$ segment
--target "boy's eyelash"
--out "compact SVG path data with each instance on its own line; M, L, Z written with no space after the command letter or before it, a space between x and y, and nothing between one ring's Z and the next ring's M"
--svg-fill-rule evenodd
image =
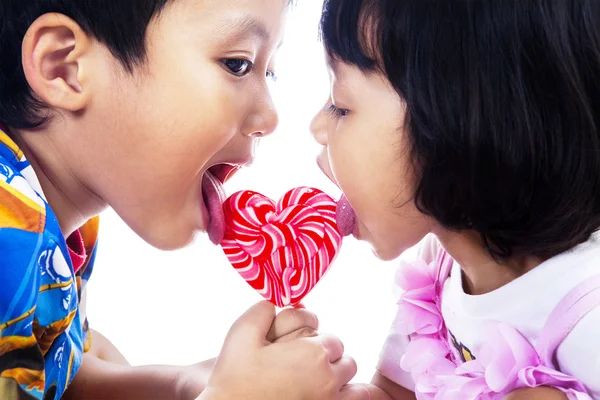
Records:
M232 58L228 59L223 59L222 62L223 64L231 74L238 77L242 77L248 74L253 70L254 66L253 62L245 59Z
M248 60L244 59L225 59L221 61L226 68L227 68L230 73L238 77L242 77L250 73L254 70L254 63ZM274 71L266 71L266 77L277 83L277 77Z
M327 108L327 112L334 117L339 119L344 117L348 115L349 111L350 110L342 109L337 107L333 104L332 104Z

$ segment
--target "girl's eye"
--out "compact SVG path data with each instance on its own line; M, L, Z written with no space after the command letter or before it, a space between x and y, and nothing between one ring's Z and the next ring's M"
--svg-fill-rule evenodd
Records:
M327 112L334 117L338 119L342 118L348 115L349 114L349 110L343 109L337 107L333 104L332 104L327 108Z
M266 75L267 77L268 78L275 82L277 82L278 79L275 73L276 72L271 71L267 71Z
M253 66L253 62L243 59L224 59L222 62L229 71L235 76L242 77L246 75L252 71Z

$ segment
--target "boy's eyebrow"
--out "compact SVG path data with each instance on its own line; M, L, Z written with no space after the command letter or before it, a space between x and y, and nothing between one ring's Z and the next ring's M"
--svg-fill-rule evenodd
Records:
M263 41L267 41L270 39L270 35L263 23L254 18L248 16L242 18L229 20L223 25L223 29L218 33L225 36L229 40L233 41L245 38L249 36L259 39Z

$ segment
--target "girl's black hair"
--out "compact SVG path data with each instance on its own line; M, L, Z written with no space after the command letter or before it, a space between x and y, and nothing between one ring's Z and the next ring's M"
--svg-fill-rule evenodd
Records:
M587 240L600 225L600 14L600 0L325 0L321 25L322 40L331 59L357 67L366 73L383 73L406 104L408 133L418 178L414 202L418 208L452 230L472 229L480 233L485 245L492 255L502 258L526 256L551 257Z

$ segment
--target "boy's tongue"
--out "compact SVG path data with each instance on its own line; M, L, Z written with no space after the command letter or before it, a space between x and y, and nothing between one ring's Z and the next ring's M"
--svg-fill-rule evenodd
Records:
M355 213L348 200L346 196L342 196L337 204L336 213L336 221L340 234L345 237L353 233L355 228L356 222L356 217Z
M222 242L225 232L225 225L223 207L222 205L225 200L225 193L222 184L214 175L207 171L203 176L202 185L202 189L204 201L209 213L210 219L207 231L210 241L216 245Z

